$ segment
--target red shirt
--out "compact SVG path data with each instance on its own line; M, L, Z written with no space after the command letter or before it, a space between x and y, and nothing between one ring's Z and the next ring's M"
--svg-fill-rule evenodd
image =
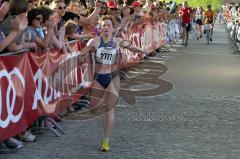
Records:
M181 16L182 14L182 22L185 24L190 24L191 23L191 19L190 21L191 17L190 16L192 12L192 9L187 7L188 8L181 8L180 13Z

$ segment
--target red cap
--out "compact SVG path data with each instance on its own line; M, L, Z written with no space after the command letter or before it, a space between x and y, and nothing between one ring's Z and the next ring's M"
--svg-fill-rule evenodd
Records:
M134 1L131 6L134 7L142 7L142 4L138 1Z
M114 1L111 1L107 2L107 4L108 8L115 9L117 8L117 6L115 2Z

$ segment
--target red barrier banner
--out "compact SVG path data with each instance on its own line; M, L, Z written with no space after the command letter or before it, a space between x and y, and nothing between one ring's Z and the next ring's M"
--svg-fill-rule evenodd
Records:
M2 140L17 134L27 129L30 124L40 117L45 116L53 116L59 112L61 108L69 105L72 101L72 96L85 84L82 78L86 70L87 65L79 65L79 52L75 52L70 54L63 54L58 50L52 49L45 52L36 53L28 52L21 55L0 57L0 110L0 139Z
M60 50L52 49L42 52L25 52L24 54L11 56L1 56L0 59L0 141L16 135L27 129L33 122L41 117L48 116L53 116L59 113L62 109L70 105L74 100L74 96L79 93L80 88L85 87L89 87L91 83L83 79L87 76L87 71L88 63L80 64L82 58L80 52L81 44L77 42L72 45L76 51L68 54L62 54ZM148 52L151 52L165 44L165 40L166 34L162 27L163 23L158 23L153 25L150 24L136 28L133 28L130 33L124 34L125 38L130 39L133 45L141 48ZM134 64L137 64L141 58L138 54L123 50L122 51L123 58L125 61L125 65L120 67L128 67Z
M149 53L154 51L162 46L166 45L167 38L166 35L166 24L164 23L158 23L152 24L148 23L150 24L137 26L132 28L131 31L125 34L124 35L124 39L129 39L132 44L132 46L134 46L142 49ZM122 50L124 58L127 62L128 63L122 66L123 67L130 67L137 64L140 58L137 53L133 53L127 50Z

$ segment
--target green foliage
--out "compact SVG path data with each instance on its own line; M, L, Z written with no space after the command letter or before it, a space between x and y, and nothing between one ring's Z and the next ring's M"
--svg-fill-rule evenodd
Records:
M188 0L187 1L190 6L195 8L200 5L205 9L206 9L207 5L210 4L212 5L212 9L216 10L220 9L223 3L223 0ZM172 0L174 2L181 3L187 0Z

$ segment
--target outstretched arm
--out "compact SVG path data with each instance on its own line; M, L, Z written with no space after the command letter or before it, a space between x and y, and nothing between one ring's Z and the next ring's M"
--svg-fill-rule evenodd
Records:
M90 39L87 44L86 47L85 47L80 51L83 56L84 54L84 56L89 53L90 53L90 52L93 48L97 48L95 47L96 39L95 37L94 39Z
M93 12L87 17L87 20L90 21L95 20L101 9L102 3L101 2L97 2L96 0L95 4L95 8Z
M79 62L81 64L85 62L86 63L88 63L88 68L87 68L89 80L91 81L95 80L93 78L94 75L93 74L94 71L93 70L93 62L91 61L92 57L91 59L91 55L90 53L92 49L96 48L95 46L97 39L98 38L94 38L94 39L89 40L86 47L85 47L80 51Z
M144 52L142 49L135 47L131 46L127 49L130 51L144 54L147 54L145 50Z
M203 17L203 22L205 25L206 17L206 12L204 12Z
M120 47L128 49L129 51L143 54L147 54L147 52L139 48L132 46L131 45L130 41L126 40L125 40L118 38L119 42L120 40L119 46L120 44Z
M96 20L99 13L101 9L102 4L101 2L97 2L96 0L95 4L95 8L93 12L86 18L82 16L80 17L79 21L79 25L92 25L96 23Z

